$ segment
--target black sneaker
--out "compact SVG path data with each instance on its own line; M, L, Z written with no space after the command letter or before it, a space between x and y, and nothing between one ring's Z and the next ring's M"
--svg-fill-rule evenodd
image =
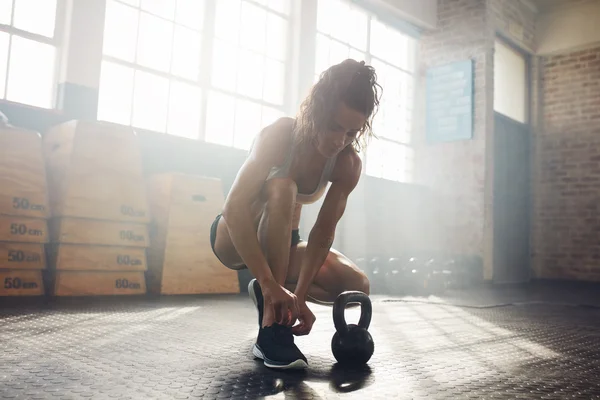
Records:
M258 320L259 328L262 327L263 309L263 298L262 291L258 282L256 279L252 279L249 283L248 288L248 292L253 302L257 309L258 313Z
M294 343L293 334L290 327L286 327L279 324L274 324L271 326L261 328L256 342L252 350L255 357L263 360L265 366L278 369L304 369L308 367L307 359Z

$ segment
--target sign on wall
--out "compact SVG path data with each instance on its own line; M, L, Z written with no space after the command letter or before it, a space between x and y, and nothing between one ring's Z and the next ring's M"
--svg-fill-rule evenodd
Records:
M473 60L465 60L441 66L429 68L426 73L426 136L429 143L443 142L459 140L471 139L473 135Z

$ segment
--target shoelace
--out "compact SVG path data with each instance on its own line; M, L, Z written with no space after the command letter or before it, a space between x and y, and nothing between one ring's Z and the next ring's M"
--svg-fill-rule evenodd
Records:
M293 334L291 328L281 325L277 324L273 324L271 328L272 337L274 342L278 344L285 345L294 345L294 339Z

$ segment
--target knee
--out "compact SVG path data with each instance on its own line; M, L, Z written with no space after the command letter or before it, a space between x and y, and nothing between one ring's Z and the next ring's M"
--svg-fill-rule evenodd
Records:
M272 209L279 209L283 207L292 209L296 199L297 191L297 185L292 179L286 178L277 178L268 181L266 185L267 208Z
M368 296L370 295L370 282L367 276L361 271L357 271L357 272L353 278L352 282L345 288L340 291L340 292L336 294L336 298L340 294L345 291L358 291L362 292ZM358 307L358 304L349 304L346 308L353 308Z
M368 295L370 294L370 283L369 279L366 274L361 271L356 271L353 275L352 281L347 290L353 290L360 291Z
M359 290L368 295L370 294L370 282L368 276L362 272L360 272L360 276L358 282L358 284Z

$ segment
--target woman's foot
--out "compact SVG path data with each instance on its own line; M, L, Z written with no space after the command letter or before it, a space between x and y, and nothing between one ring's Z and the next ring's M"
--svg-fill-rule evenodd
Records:
M278 324L262 327L263 309L263 298L261 289L258 280L254 279L249 283L248 290L249 294L254 303L257 308L259 325L259 334L252 350L254 357L264 360L264 365L271 368L284 369L303 369L308 367L307 359L294 343L294 339L291 328Z
M308 367L307 359L294 343L294 339L291 328L276 324L271 325L271 326L260 328L257 340L253 347L253 352L254 356L264 361L264 365L271 368L284 369L303 369Z

